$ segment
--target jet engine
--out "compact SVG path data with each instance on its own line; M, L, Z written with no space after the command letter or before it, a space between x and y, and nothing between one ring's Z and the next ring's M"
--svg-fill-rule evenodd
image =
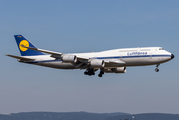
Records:
M74 55L63 55L62 58L63 63L64 62L75 63L77 62L77 57Z
M104 72L109 73L125 73L126 71L126 67L120 67L116 68L112 68L104 69Z
M91 67L96 68L101 68L105 66L105 64L104 60L103 60L94 59L90 61L90 63Z

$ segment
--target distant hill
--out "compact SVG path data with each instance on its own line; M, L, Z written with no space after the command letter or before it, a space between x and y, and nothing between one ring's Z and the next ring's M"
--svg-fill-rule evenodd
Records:
M0 120L179 120L179 114L165 114L157 113L135 114L133 115L125 113L96 113L78 112L25 112L23 113L13 113L8 115L4 115L0 114Z
M179 120L179 114L169 114L155 113L148 113L144 114L140 114L128 115L120 115L106 118L105 120Z
M122 115L130 115L126 113L96 113L79 112L58 112L60 113L56 112L26 112L24 113L15 113L17 114L13 113L8 115L0 115L0 120L103 120L109 117L117 116Z

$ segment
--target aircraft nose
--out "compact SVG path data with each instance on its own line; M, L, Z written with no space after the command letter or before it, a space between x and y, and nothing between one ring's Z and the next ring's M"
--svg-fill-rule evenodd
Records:
M171 59L173 59L175 57L172 53L171 55Z

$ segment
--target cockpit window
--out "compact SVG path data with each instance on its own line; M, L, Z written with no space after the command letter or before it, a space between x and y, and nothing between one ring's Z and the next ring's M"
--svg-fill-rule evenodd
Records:
M159 50L165 50L163 48L159 48Z

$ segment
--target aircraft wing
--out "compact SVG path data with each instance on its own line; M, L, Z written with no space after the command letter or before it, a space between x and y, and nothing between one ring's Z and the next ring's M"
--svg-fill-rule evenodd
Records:
M82 62L86 62L84 63L89 62L87 61L91 58L85 56L81 56L77 55L77 59Z
M32 50L34 50L39 51L45 53L50 54L54 55L52 54L57 55L62 55L62 53L51 51L40 49L31 47L27 47L23 45L21 46Z
M51 54L51 58L52 57L59 59L60 59L63 54L64 53L62 53L51 51L40 49L31 47L27 47L23 45L21 46L32 50L34 50L39 51L44 53ZM77 56L78 60L83 61L85 61L89 59L88 57L82 56Z
M18 59L26 61L35 61L35 59L27 58L19 56L9 55L5 55L7 56Z

